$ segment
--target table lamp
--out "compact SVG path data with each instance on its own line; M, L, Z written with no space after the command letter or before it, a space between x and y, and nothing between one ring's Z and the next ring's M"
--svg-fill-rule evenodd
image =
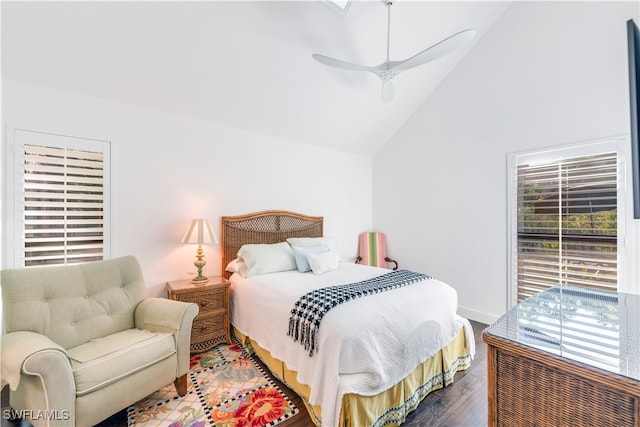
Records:
M187 244L198 244L197 254L194 263L198 271L197 276L191 281L195 285L205 285L209 279L202 274L203 268L206 264L203 253L202 244L209 244L218 243L217 238L209 221L204 219L193 219L182 240L182 243Z

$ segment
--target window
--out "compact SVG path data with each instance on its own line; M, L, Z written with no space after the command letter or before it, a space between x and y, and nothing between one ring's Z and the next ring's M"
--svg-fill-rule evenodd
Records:
M511 227L510 236L511 258L511 290L510 301L512 305L558 284L571 285L608 290L618 290L621 279L621 263L624 239L617 238L621 232L624 236L624 192L619 191L618 182L624 182L619 152L619 141L586 144L579 146L510 156L511 180Z
M108 253L109 191L109 144L105 142L15 129L14 134L14 147L16 180L15 207L15 220L18 245L14 264L18 267L28 267L50 265L63 265L104 259Z

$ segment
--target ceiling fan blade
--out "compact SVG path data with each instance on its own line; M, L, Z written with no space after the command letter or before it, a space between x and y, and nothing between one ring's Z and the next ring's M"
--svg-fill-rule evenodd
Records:
M368 66L351 63L318 54L312 54L312 57L317 61L326 65L346 70L361 71L368 71L378 76L382 82L382 91L381 96L383 102L391 101L394 97L394 89L392 80L405 70L421 65L439 58L452 52L472 40L475 36L476 32L470 29L459 32L449 37L413 56L407 59L400 61L391 61L389 58L390 42L390 13L392 2L391 0L384 0L387 7L387 55L386 59L383 63L376 66Z
M383 81L381 97L383 102L388 102L392 100L393 100L395 92L392 80L386 80L388 81Z
M404 70L425 64L448 54L468 43L475 37L476 33L474 30L469 29L457 33L424 50L417 54L403 61L394 61L392 65L396 65L393 68L397 70Z
M375 72L374 68L372 67L351 63L345 61L339 60L333 58L318 54L312 54L312 57L319 62L329 66L347 70L362 71L366 71Z

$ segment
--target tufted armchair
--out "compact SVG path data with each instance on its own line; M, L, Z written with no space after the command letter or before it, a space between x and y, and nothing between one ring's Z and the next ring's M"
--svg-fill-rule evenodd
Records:
M133 256L70 266L7 270L1 272L2 299L5 332L1 344L2 383L9 383L11 408L37 426L92 426L173 381L180 396L186 394L191 327L198 310L197 305L160 298L145 298L146 290L139 264Z

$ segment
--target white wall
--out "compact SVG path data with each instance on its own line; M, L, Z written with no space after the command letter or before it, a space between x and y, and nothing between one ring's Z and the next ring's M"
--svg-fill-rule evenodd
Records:
M460 313L473 319L489 323L507 310L507 153L629 133L629 110L626 49L626 21L631 18L638 22L639 11L638 2L515 2L419 110L375 157L373 196L374 228L387 232L390 256L398 259L402 266L429 273L451 284L459 293Z
M370 228L372 223L372 160L368 158L152 111L141 108L3 80L3 153L7 148L6 129L15 127L111 141L112 195L112 257L130 254L137 256L142 266L150 295L164 295L164 282L188 277L194 272L195 246L178 244L191 219L201 217L210 219L218 236L220 217L271 209L282 209L325 217L325 235L336 237L341 256L353 258L356 254L358 233ZM204 274L220 274L220 246L208 246L204 248L207 263ZM2 227L11 227L3 213ZM9 190L4 188L3 203L7 201ZM1 266L8 269L6 253Z

